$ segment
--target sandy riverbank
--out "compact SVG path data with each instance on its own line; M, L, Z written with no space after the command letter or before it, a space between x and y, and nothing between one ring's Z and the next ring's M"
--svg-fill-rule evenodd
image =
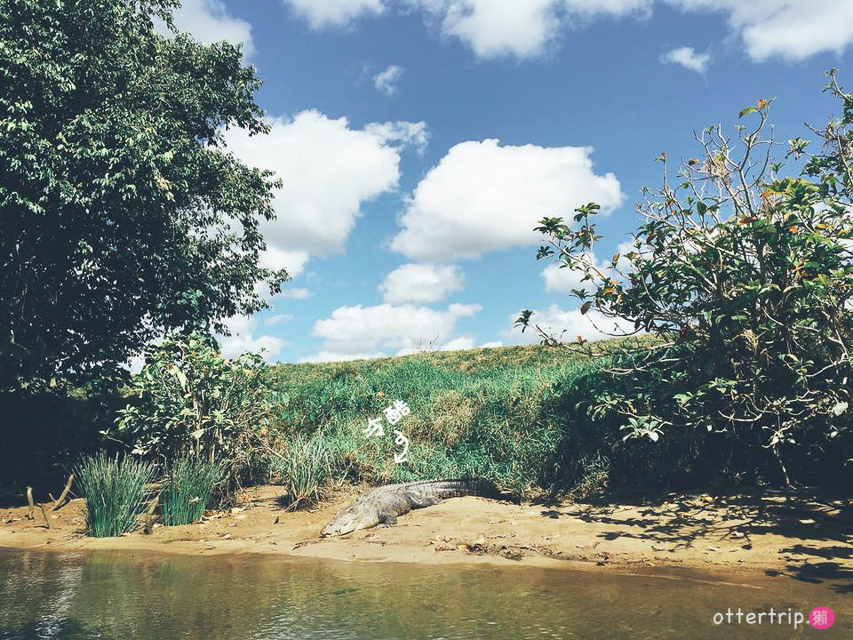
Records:
M671 496L667 501L644 505L614 504L599 507L566 502L551 504L514 504L470 497L458 498L401 517L396 527L359 531L343 538L319 539L318 532L340 507L352 500L356 493L343 494L314 510L291 513L282 509L276 501L280 487L261 487L249 490L242 508L209 513L202 523L178 527L155 526L149 536L140 531L117 538L95 539L84 536L84 500L74 500L48 516L52 522L49 530L37 509L35 520L26 520L26 506L0 508L0 547L69 550L92 549L144 550L199 555L262 553L301 557L378 562L408 562L437 564L482 563L605 569L650 566L673 566L742 572L781 573L808 580L826 578L853 582L853 501L844 499L820 499L800 493L771 493L758 497Z

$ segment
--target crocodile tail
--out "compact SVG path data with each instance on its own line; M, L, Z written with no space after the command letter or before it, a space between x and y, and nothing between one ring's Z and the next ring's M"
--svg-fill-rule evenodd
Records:
M501 493L494 483L486 479L472 478L464 478L460 479L443 479L412 483L412 488L420 488L442 499L465 496L476 496L494 498L502 498Z

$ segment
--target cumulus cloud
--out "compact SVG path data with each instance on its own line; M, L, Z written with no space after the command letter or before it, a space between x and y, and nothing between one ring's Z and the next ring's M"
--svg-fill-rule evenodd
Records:
M424 352L447 351L466 350L474 348L475 341L472 336L461 336L450 341L443 343L438 342L438 341L420 345L417 347L410 347L399 349L394 355L397 357L411 355Z
M724 12L733 33L742 40L751 58L759 62L775 56L795 61L804 59L821 52L840 53L853 42L853 3L844 0L637 0L400 0L396 3L389 0L283 0L297 13L305 17L314 28L346 25L363 16L380 14L392 6L397 5L422 11L444 36L457 39L470 48L477 57L484 59L505 56L528 58L540 55L566 31L600 17L649 16L655 4L666 4L687 11Z
M285 286L282 291L282 292L278 297L289 299L304 299L310 297L311 293L308 289L304 288L292 288Z
M528 0L521 2L502 0L420 0L419 4L439 19L442 32L446 35L456 37L469 46L478 57L485 58L507 55L512 55L523 58L540 54L549 41L555 37L559 28L559 20L555 12L555 0Z
M236 316L229 319L225 323L231 334L230 336L217 336L223 357L232 358L248 352L261 353L269 361L273 360L289 343L281 338L270 335L263 335L255 336L254 333L258 326L257 318L244 316Z
M555 293L570 294L572 289L583 289L588 291L592 291L592 285L589 281L581 282L585 272L580 270L571 268L555 262L550 264L544 268L541 274L545 283L545 288L548 293ZM593 262L596 266L600 266L600 264L593 256Z
M453 266L443 266L427 264L406 264L399 267L387 275L383 283L378 288L383 293L384 301L391 304L409 303L426 304L438 302L445 299L449 295L464 288L464 276L460 268Z
M577 206L592 201L599 202L605 211L620 206L624 197L614 174L598 175L593 172L590 147L501 146L498 140L491 139L480 142L470 141L455 145L417 186L400 220L402 231L391 241L393 249L413 259L437 262L476 257L486 252L535 243L541 238L533 229L543 216L569 216Z
M380 352L370 353L341 353L324 350L318 352L300 359L299 362L304 363L348 362L349 361L390 357L388 355Z
M478 58L491 58L505 56L525 58L541 55L558 36L563 29L577 22L599 16L612 16L619 17L650 8L651 0L506 0L406 0L411 4L418 6L439 23L443 35L457 38L470 47Z
M374 75L373 80L375 88L386 95L391 96L395 94L397 90L397 84L402 76L404 71L403 67L396 65L389 65L386 69Z
M341 307L333 311L329 318L318 320L313 327L313 335L323 339L323 344L319 353L309 357L304 361L339 360L367 357L380 357L389 351L396 354L404 354L427 349L458 348L463 344L469 344L467 337L463 343L458 336L453 337L459 320L474 315L480 311L480 304L452 304L445 310L441 311L421 306L407 305L393 305L387 304L365 307L361 305Z
M620 17L634 14L643 16L649 14L654 0L563 0L562 3L570 14L585 16L608 15Z
M294 275L301 271L310 257L343 253L346 240L360 215L362 204L397 188L401 151L405 146L426 144L426 126L422 123L397 122L372 124L362 129L351 128L346 118L333 119L315 110L307 110L290 118L274 118L270 121L272 129L269 135L249 136L244 130L227 130L224 135L229 148L247 164L274 171L283 181L283 186L274 193L275 221L262 224L262 231L269 247L261 263L268 267L286 268Z
M625 335L633 331L633 324L625 321L606 318L593 309L586 314L582 314L579 310L563 310L557 304L552 304L547 309L534 311L531 323L537 325L550 335L564 342L572 342L580 338L584 340L595 340L614 336ZM520 314L520 311L508 317L512 327L502 333L509 342L518 343L535 344L541 342L541 336L532 329L527 329L523 334L520 327L513 325Z
M673 49L661 56L661 61L665 63L673 63L678 64L685 68L702 74L706 69L710 61L710 55L705 53L697 53L694 48L685 46Z
M181 6L174 11L173 17L176 28L181 31L188 32L195 38L204 43L210 43L225 40L233 44L242 44L245 57L250 58L254 51L251 29L251 25L246 21L231 16L222 0L182 0ZM167 34L166 26L158 21L157 27L162 33Z
M475 341L473 337L469 336L462 336L441 345L440 350L444 351L465 350L474 348Z
M684 10L701 11L722 11L727 13L728 22L734 33L742 39L751 58L757 61L763 61L775 56L794 61L802 60L820 52L831 52L840 53L853 42L853 3L848 1L828 0L751 0L747 2L740 0L666 0Z
M570 294L573 289L581 289L590 292L594 289L594 283L589 281L582 281L584 274L583 270L567 267L561 262L553 262L544 268L541 274L545 284L546 291L550 293L561 293ZM615 280L623 280L631 270L631 264L624 254L635 250L633 242L626 241L619 244L614 255L609 259L602 261L594 255L586 254L586 260L602 273ZM618 257L614 268L612 258Z
M387 144L395 144L414 147L419 154L424 154L429 138L426 122L391 121L382 123L370 123L363 128L366 133L376 136L380 140Z
M269 317L264 320L264 324L267 326L273 326L284 322L288 322L294 318L293 314L280 313Z
M386 9L383 0L283 0L284 4L290 7L293 12L308 21L309 25L315 29L344 26L361 17L380 14Z

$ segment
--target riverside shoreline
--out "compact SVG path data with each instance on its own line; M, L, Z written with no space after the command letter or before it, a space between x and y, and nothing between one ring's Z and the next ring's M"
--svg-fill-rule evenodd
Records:
M597 506L567 502L514 504L471 497L457 498L401 516L398 526L358 531L340 538L320 539L319 530L358 493L354 490L343 492L314 509L289 513L278 504L281 487L258 487L247 490L243 504L230 510L209 512L201 523L175 527L155 526L149 535L140 530L119 537L96 539L85 536L85 501L79 498L48 514L52 526L48 529L38 508L34 520L26 520L27 506L0 507L0 548L68 551L87 550L153 551L188 555L267 554L289 557L354 561L435 564L483 563L510 566L560 567L601 571L640 571L656 567L678 567L741 575L746 574L785 575L802 580L840 580L853 586L853 505L849 499L819 498L801 493L777 492L757 496L669 496L663 501L641 505L615 504Z

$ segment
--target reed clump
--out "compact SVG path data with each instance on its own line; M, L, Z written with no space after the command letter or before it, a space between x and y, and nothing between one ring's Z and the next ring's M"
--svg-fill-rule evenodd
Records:
M216 485L221 479L223 474L222 465L218 463L213 463L192 457L185 457L176 459L171 465L161 497L161 506L163 525L174 526L188 524L199 521L208 507Z
M147 493L146 486L154 479L155 467L153 463L129 457L110 457L103 452L82 458L74 470L86 502L86 519L87 535L95 537L110 537L122 535L135 529L138 522L138 516L143 512Z

